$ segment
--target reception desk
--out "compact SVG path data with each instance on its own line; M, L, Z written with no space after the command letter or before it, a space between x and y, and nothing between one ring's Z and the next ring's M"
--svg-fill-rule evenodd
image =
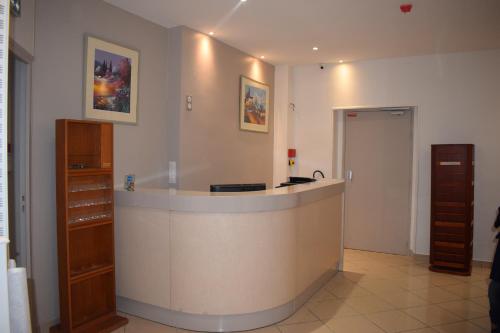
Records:
M191 330L220 332L252 329L269 325L282 320L294 313L309 297L336 273L341 257L342 213L344 185L343 180L321 180L317 182L257 192L231 193L217 193L184 191L169 189L138 189L134 192L115 190L115 243L117 294L117 306L120 311L173 326Z

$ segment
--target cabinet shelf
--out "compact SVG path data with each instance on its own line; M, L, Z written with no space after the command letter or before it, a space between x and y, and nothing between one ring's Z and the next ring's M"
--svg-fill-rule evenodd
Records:
M69 226L68 231L75 231L89 228L93 228L97 226L101 226L111 224L114 222L111 220L96 220L98 221L93 221L83 222L71 224Z
M95 191L111 190L113 188L110 186L97 185L93 186L83 187L70 189L68 192L71 193L90 192Z
M104 264L100 265L96 265L91 267L86 267L78 271L73 271L70 273L71 277L71 284L78 283L85 280L92 278L99 275L108 273L113 271L114 267L114 265L110 264Z
M75 216L69 219L68 224L72 225L89 222L98 222L102 221L109 220L112 218L112 214L110 210L109 212L104 212L99 214L87 215L81 215Z
M82 175L95 174L99 174L112 173L112 169L106 168L90 168L74 169L68 168L67 171L68 174L74 176Z
M75 208L92 207L99 206L103 206L112 204L112 200L110 199L103 199L101 200L83 200L71 202L69 202L68 207L69 209Z
M75 333L80 332L110 332L127 324L128 320L116 314L114 239L113 142L113 124L92 121L72 120L62 119L56 121L57 224L59 271L60 324L51 328L51 332Z

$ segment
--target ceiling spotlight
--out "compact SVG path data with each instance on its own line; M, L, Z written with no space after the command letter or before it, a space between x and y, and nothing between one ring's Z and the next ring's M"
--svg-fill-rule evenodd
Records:
M246 2L248 0L239 0L242 2Z
M211 32L210 30L209 35L213 36L215 34L212 30Z
M313 47L313 51L317 51L320 49L317 47Z
M343 60L342 59L337 62L342 63L345 61Z
M265 57L263 54L261 57L260 55L260 59L264 59Z

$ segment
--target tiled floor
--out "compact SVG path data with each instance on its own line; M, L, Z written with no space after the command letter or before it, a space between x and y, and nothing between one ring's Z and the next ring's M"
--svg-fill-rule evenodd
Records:
M484 267L475 267L471 277L461 277L430 272L425 261L415 258L352 250L345 250L344 272L338 273L328 284L309 300L296 314L276 325L248 332L265 333L386 333L399 332L428 333L470 333L489 332L490 325L488 315L487 287L489 270ZM130 322L120 333L173 333L186 331L162 325L128 315Z

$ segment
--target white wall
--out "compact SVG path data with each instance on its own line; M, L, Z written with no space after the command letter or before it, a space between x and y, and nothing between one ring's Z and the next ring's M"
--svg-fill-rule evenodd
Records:
M10 39L14 41L20 47L30 55L33 56L34 54L34 43L35 9L35 0L22 0L21 3L21 15L17 17L10 16L10 29L9 34Z
M114 147L115 184L122 186L124 173L135 173L139 182L165 186L167 171L166 127L167 119L166 101L167 77L167 30L159 26L98 0L38 0L36 8L36 38L32 80L32 139L31 143L32 229L32 268L38 319L43 328L59 318L58 297L55 180L55 119L60 118L82 119L83 115L82 107L84 48L84 34L88 33L140 51L139 80L138 121L137 126L115 124Z
M419 114L418 121L418 197L416 241L416 253L429 254L430 197L430 145L441 143L472 143L476 145L476 164L474 260L492 260L494 235L491 228L497 208L500 204L500 145L500 50L478 52L385 59L327 66L323 71L316 65L298 66L293 69L293 98L296 104L294 133L298 156L298 175L310 175L315 168L325 170L327 177L332 177L333 153L333 108L343 106L417 106Z
M291 67L287 65L280 65L275 67L275 83L274 116L274 131L273 174L273 185L276 186L287 180L288 174L288 162L287 153L289 132L288 127L289 118L292 118L289 107L291 90Z

